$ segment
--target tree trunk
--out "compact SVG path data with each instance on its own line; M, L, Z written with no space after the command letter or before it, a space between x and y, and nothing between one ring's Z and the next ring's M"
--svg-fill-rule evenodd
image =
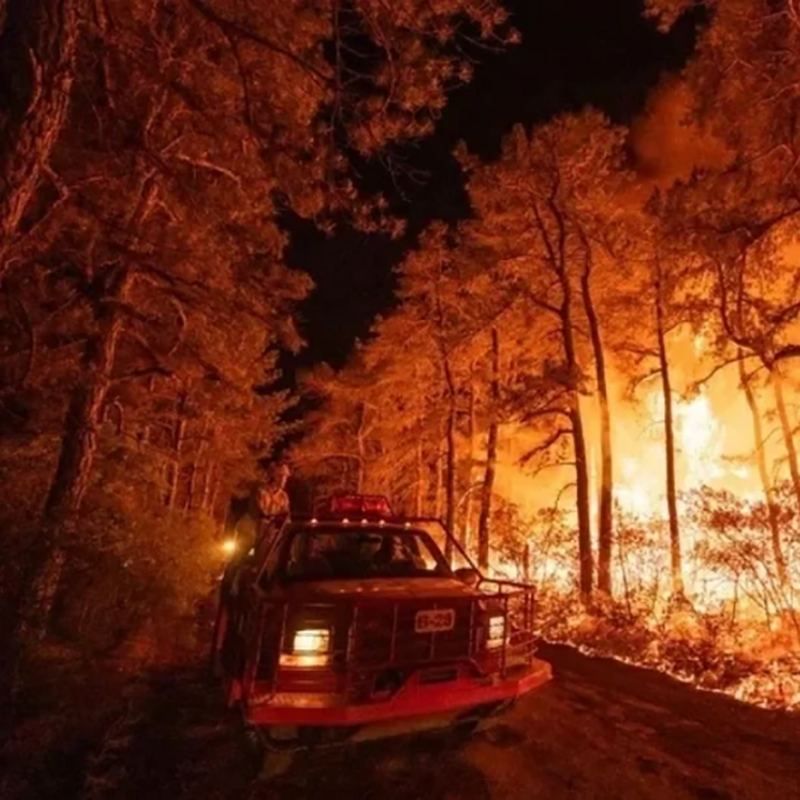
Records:
M366 447L364 438L364 434L366 419L366 405L362 403L360 409L359 425L357 430L358 466L356 481L356 494L362 494L364 485L364 466L366 454Z
M185 505L185 510L187 513L191 513L194 507L195 501L197 482L199 472L198 461L198 457L193 458L189 468L189 473L187 497Z
M495 477L498 439L499 388L500 374L499 354L500 350L498 329L493 328L491 332L491 358L489 418L485 473L483 482L478 527L478 564L481 570L486 571L489 566L491 503Z
M186 413L188 397L185 387L181 394L179 404L176 410L176 415L173 433L173 447L174 455L170 468L166 501L166 507L171 513L174 509L178 494L181 469L181 458L186 422Z
M119 268L105 296L97 335L91 339L86 348L82 372L85 378L78 382L74 392L58 464L45 507L45 519L60 521L76 518L88 484L92 462L97 446L97 430L103 405L110 385L118 340L123 324L123 317L119 306L126 301L132 278L131 272L126 268Z
M446 441L446 456L447 460L446 475L446 515L445 522L449 535L446 542L445 555L448 563L452 563L453 553L453 542L452 538L455 534L455 525L456 503L455 497L456 473L456 445L455 436L456 414L455 399L454 394L450 400L447 422Z
M17 236L26 211L36 191L43 169L47 169L51 155L68 116L78 33L78 10L82 0L25 0L8 4L5 37L16 37L20 46L10 56L15 71L22 72L21 64L27 62L30 78L29 95L22 110L11 115L3 137L7 144L0 156L0 278L6 272L8 249Z
M444 483L442 446L440 441L437 446L437 452L435 464L435 476L436 480L435 487L434 508L435 512L434 515L437 519L441 519L443 508L443 487Z
M591 524L589 480L587 450L582 417L579 405L578 393L573 391L572 404L570 413L575 459L577 500L578 522L579 528L580 592L586 602L590 599L593 589L593 560L591 538Z
M787 584L787 572L780 531L778 510L775 501L764 448L764 440L760 412L750 380L745 368L743 350L738 348L738 366L741 385L744 391L752 421L755 455L768 513L768 518L770 529L772 546L779 582L783 587Z
M563 296L560 313L564 350L569 384L570 406L569 410L575 462L577 499L579 551L579 577L580 591L585 603L591 598L593 588L593 560L591 536L591 522L588 461L585 435L580 405L579 368L575 347L572 319L572 293L569 278L562 263L559 273Z
M594 357L600 413L601 477L599 493L598 544L598 590L610 596L613 588L611 571L613 536L613 469L610 412L604 350L601 337L599 321L593 304L590 281L591 271L591 254L587 252L586 266L582 278L582 292Z
M216 517L215 513L217 506L217 502L220 491L220 487L222 482L219 477L220 472L219 467L215 464L212 483L208 501L208 512L211 517ZM227 512L227 503L224 507L223 517Z
M22 643L40 638L45 630L65 559L64 548L78 521L81 504L89 484L103 408L111 378L119 335L123 324L123 317L118 305L126 300L131 281L131 272L121 267L112 278L106 297L112 303L104 303L100 316L98 333L86 344L82 368L82 377L75 387L67 415L59 460L45 505L41 532L32 548L31 557L22 584L24 593L21 604L16 637Z
M78 521L82 502L89 483L97 446L97 434L102 418L103 407L111 381L118 341L124 322L123 308L127 300L134 275L127 265L118 265L107 272L102 296L96 307L97 330L85 345L79 380L76 384L65 420L58 463L45 504L40 532L31 548L21 583L22 593L14 631L10 660L12 672L16 672L25 643L44 635L64 560L64 548ZM140 181L136 201L126 222L129 229L136 232L149 209L155 194L154 171L150 170Z
M415 515L420 518L423 514L425 491L425 486L424 473L425 469L424 456L424 451L422 437L420 437L417 444L417 477L415 497Z
M211 493L212 482L216 469L216 462L210 460L204 472L204 478L200 502L200 510L212 516L213 514L209 508L209 500Z
M191 463L186 510L190 513L197 508L202 511L202 497L204 489L198 492L198 484L201 476L205 472L202 466L207 448L208 434L208 421L204 420L198 444ZM201 500L199 504L195 501L200 493Z
M800 471L798 467L798 458L794 440L794 436L785 402L783 391L783 379L779 366L775 365L770 372L782 434L786 450L791 480L798 506L798 510L800 513Z
M446 482L446 517L445 522L447 529L448 535L445 547L445 556L448 562L452 564L453 548L453 538L456 534L455 526L456 516L456 425L457 403L456 389L447 342L445 338L446 326L438 282L436 288L436 311L438 319L438 331L437 340L448 405L446 427L446 455L447 459Z
M467 478L466 485L466 498L462 522L460 544L467 551L471 545L472 522L474 503L474 494L472 490L475 440L475 417L476 395L473 370L471 372L468 417L468 438L466 474Z
M671 581L672 595L677 598L684 598L684 588L682 564L681 543L677 505L675 466L675 453L672 396L669 365L666 351L665 328L660 278L656 280L656 330L658 342L658 353L665 414L665 438L666 488L670 538Z

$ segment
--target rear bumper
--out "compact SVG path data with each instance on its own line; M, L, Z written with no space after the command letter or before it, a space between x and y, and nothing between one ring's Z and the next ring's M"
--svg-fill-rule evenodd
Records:
M309 726L322 727L357 726L423 717L434 717L465 712L472 708L512 700L537 688L551 679L552 673L549 663L534 658L529 668L503 680L496 676L484 678L462 677L446 683L424 685L412 678L388 700L347 706L342 695L287 693L253 699L245 705L245 718L249 724L257 726Z

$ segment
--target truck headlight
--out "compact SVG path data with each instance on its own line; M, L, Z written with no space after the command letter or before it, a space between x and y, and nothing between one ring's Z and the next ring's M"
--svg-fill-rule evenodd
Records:
M489 620L487 646L488 649L496 649L502 647L505 641L506 625L506 620L504 616L491 616Z
M291 653L282 653L280 657L280 665L291 667L323 667L329 665L331 661L331 629L299 629L294 633L292 651Z

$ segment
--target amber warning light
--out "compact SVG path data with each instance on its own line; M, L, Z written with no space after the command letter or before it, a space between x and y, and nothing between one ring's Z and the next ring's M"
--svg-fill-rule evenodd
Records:
M392 510L387 498L376 495L337 495L321 502L317 507L317 513L364 515L392 517Z

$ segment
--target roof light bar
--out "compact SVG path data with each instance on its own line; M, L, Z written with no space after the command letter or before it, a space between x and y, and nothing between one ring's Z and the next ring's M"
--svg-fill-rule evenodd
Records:
M377 495L340 494L327 498L316 505L317 514L335 515L349 513L361 517L368 515L383 517L391 517L393 513L387 498Z

